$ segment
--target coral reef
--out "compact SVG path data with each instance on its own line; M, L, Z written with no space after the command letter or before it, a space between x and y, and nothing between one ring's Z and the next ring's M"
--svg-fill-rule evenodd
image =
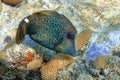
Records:
M0 54L0 60L8 66L6 67L13 68L17 68L23 70L31 70L36 69L40 67L43 60L43 58L42 54L40 55L33 50L29 48L29 49L23 46L19 47L17 46L13 48L13 46L11 51L10 49L6 51L2 51ZM21 49L23 51L21 54Z
M69 59L65 61L65 64L61 65L53 65L51 64L56 64L56 62L60 63L62 59L64 63L65 59L60 58L56 54L55 52L46 48L44 48L36 43L27 35L23 44L17 45L15 44L8 49L4 52L0 53L0 61L4 64L0 64L0 79L2 80L13 79L20 80L18 79L25 80L42 80L43 76L51 77L52 78L60 80L114 80L120 80L120 38L120 5L120 1L118 0L24 0L24 3L20 4L16 6L10 6L3 3L1 3L0 14L0 51L4 49L5 45L7 45L14 37L14 33L13 29L18 27L19 24L21 20L27 16L33 14L31 13L38 12L44 10L52 10L56 9L60 4L61 6L58 11L58 13L63 14L68 18L75 27L78 33L79 37L83 36L78 43L78 47L82 48L74 58L74 62L73 63L69 68L64 66L71 64L68 60L71 59L69 56L67 58L69 57ZM45 70L47 65L57 66L56 70L55 67L51 68L50 67L46 70L54 70L55 68L55 72L52 71L50 75L53 73L55 74L51 76L47 76L46 73L50 73ZM45 56L43 56L46 60L42 60L42 56L40 54L38 57L37 53L31 48L34 48L43 52L45 52ZM94 32L89 31L79 35L83 31L87 29L92 29L93 31ZM17 60L19 63L14 64ZM20 69L23 69L21 70L16 69L16 67ZM30 55L26 53L31 52ZM20 68L21 65L26 65L21 67ZM31 53L34 55L36 56L32 56ZM20 62L18 61L21 60ZM42 61L42 66L41 64ZM42 67L43 64L43 69ZM31 71L26 71L29 70Z

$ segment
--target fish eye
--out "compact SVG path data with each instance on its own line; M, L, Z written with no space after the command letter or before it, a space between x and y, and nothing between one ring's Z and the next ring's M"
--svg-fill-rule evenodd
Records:
M67 38L70 39L74 39L75 38L75 34L72 32L68 32L67 34Z

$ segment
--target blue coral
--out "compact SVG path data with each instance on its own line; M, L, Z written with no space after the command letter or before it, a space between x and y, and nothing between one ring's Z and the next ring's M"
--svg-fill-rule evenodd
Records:
M87 60L93 60L97 58L102 55L109 55L110 54L110 50L107 46L105 41L101 42L103 43L98 44L95 42L89 47L88 51Z
M102 55L111 55L112 48L114 48L118 46L120 46L120 31L118 30L114 30L116 31L113 31L109 33L108 32L107 39L108 37L108 41L104 41L98 44L97 41L95 42L89 47L87 56L87 60L93 60L101 56Z

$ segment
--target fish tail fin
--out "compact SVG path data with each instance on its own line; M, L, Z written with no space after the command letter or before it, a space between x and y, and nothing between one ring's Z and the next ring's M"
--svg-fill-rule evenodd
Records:
M16 36L16 43L18 44L22 43L24 39L27 32L27 26L29 22L29 19L28 18L24 18L20 23L18 27L17 33Z

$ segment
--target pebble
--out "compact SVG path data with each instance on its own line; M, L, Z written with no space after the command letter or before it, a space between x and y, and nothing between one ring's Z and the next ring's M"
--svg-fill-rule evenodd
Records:
M23 0L3 0L1 1L9 5L14 6L15 6L21 3Z

